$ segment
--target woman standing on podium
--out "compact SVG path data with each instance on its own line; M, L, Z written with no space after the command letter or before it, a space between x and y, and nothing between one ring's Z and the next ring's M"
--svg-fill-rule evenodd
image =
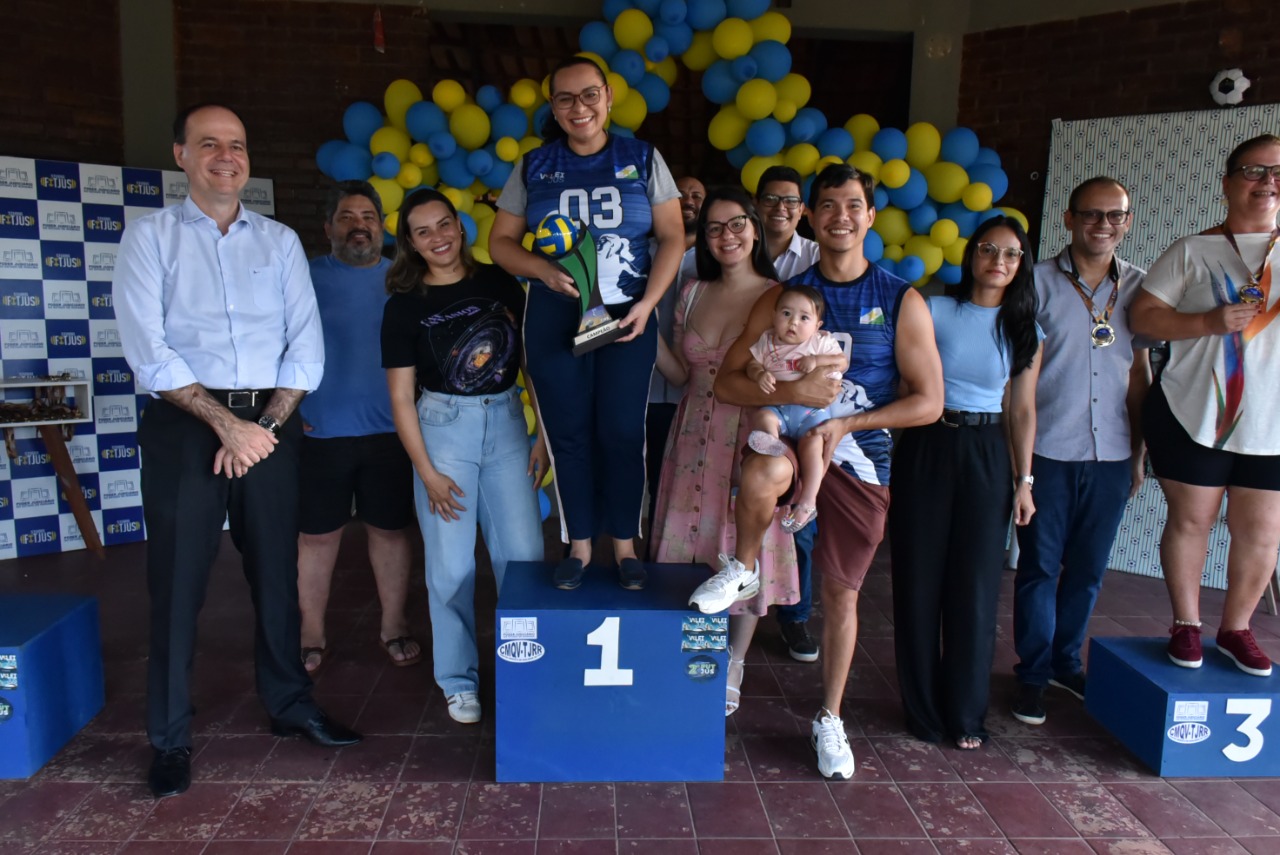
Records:
M656 305L676 276L685 245L678 189L661 155L648 143L605 130L613 95L601 69L587 57L573 57L559 64L550 77L552 114L543 133L548 142L522 156L501 194L490 240L492 259L509 272L531 280L524 326L529 378L537 393L554 465L564 538L570 543L569 554L555 570L555 585L566 590L578 587L592 554L592 539L598 535L611 536L621 586L634 590L644 586L645 572L633 544L640 530L645 482L644 443L648 389L656 355L657 325L652 322ZM552 212L587 224L595 237L599 267L599 291L610 315L629 331L619 340L578 357L571 352L580 317L578 292L570 275L547 256L524 250L521 237Z
M387 275L388 298L382 324L382 355L397 433L415 468L415 503L424 543L435 678L447 698L449 716L462 723L477 723L483 716L478 697L478 656L475 619L476 523L482 529L499 591L508 561L542 561L545 553L536 491L549 464L541 434L530 450L522 403L515 387L522 349L519 321L524 309L524 292L514 278L496 266L479 264L471 257L454 205L438 191L422 188L409 195L401 207L395 260Z
M1280 324L1273 323L1280 312L1280 289L1275 288L1275 269L1280 263L1277 216L1280 211L1280 137L1268 133L1243 142L1228 156L1222 186L1227 208L1225 221L1209 230L1177 240L1152 266L1131 308L1130 327L1139 335L1171 341L1171 358L1144 405L1143 426L1152 465L1168 503L1168 517L1161 541L1161 560L1174 616L1168 655L1175 664L1194 669L1202 665L1199 593L1209 532L1218 517L1225 493L1230 544L1227 572L1228 587L1216 639L1218 649L1249 675L1270 676L1273 664L1254 639L1249 621L1275 570L1280 531Z

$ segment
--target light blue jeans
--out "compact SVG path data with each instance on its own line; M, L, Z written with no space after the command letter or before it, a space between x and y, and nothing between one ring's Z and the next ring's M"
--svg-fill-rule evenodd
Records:
M465 507L457 520L446 520L431 512L426 488L420 478L414 478L416 507L424 543L426 581L432 630L435 680L447 696L478 689L478 655L475 624L476 532L477 522L482 530L499 591L508 561L542 561L545 555L537 496L527 472L530 448L522 404L514 387L507 392L490 395L460 396L424 391L417 407L425 446L434 468L453 479L464 494L457 502Z

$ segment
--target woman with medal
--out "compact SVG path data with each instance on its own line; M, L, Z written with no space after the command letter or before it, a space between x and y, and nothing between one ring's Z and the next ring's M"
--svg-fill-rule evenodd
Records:
M1011 511L1016 525L1027 525L1035 511L1030 474L1036 425L1035 393L1043 335L1035 319L1037 305L1030 242L1017 220L999 215L980 224L966 246L961 280L951 295L927 300L943 369L946 402L939 422L904 430L892 461L888 526L892 566L896 663L906 727L927 743L950 739L962 750L978 749L989 736L985 727L1005 543Z
M1273 323L1280 312L1280 293L1272 286L1279 260L1277 218L1280 209L1280 136L1266 134L1241 143L1229 155L1222 184L1227 210L1225 222L1200 234L1179 239L1156 261L1131 309L1131 326L1139 335L1171 341L1170 361L1144 406L1143 424L1153 468L1168 501L1168 518L1161 541L1161 559L1174 615L1167 655L1177 665L1196 669L1203 663L1199 593L1208 537L1226 495L1228 528L1231 538L1227 572L1228 587L1217 634L1217 647L1245 673L1269 677L1272 662L1257 645L1248 623L1275 569L1280 530L1280 324Z

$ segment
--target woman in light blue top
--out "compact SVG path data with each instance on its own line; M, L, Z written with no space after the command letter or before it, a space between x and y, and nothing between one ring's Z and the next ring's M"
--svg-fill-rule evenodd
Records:
M1030 244L1020 224L1008 217L994 217L980 225L966 246L961 281L952 295L929 299L945 381L945 408L938 423L905 430L892 463L889 521L894 597L895 653L907 729L921 739L932 743L950 737L960 749L977 749L986 739L985 719L996 629L996 610L1010 510L1019 526L1027 523L1034 512L1030 473L1035 427L1035 391L1042 333L1035 321L1036 301Z

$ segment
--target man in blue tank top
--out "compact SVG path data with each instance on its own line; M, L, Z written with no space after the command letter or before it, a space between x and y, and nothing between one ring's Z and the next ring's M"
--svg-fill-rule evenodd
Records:
M824 330L853 337L852 362L841 380L826 379L821 369L791 383L779 382L775 391L767 395L745 375L750 346L771 323L778 290L773 288L758 300L745 330L726 356L714 390L722 402L752 407L787 403L830 408L834 417L813 430L824 437L831 463L818 498L819 527L813 561L822 571L824 704L812 724L811 739L823 777L848 779L856 766L840 716L840 705L856 645L858 593L882 536L888 505L890 429L927 424L940 418L943 404L943 379L929 312L922 298L905 282L866 260L862 243L875 218L872 178L846 165L831 165L816 176L810 192L808 217L821 251L818 263L789 281L816 287L827 302ZM779 504L793 489L796 471L793 456L770 457L746 451L735 513L738 553L721 573L750 575L763 537Z

